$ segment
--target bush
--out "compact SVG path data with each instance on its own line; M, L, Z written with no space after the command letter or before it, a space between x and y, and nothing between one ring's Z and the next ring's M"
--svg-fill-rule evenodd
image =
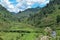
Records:
M60 15L57 15L57 20L56 18L57 22L58 24L60 21Z
M1 38L0 36L0 40L4 40Z

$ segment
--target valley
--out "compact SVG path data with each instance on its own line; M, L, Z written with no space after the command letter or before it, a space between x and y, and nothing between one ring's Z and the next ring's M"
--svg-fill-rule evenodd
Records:
M43 38L48 37L49 40L60 40L60 1L59 3L60 0L53 0L52 2L51 0L49 4L46 4L48 5L42 8L38 8L40 7L28 9L24 11L17 13L13 13L6 10L6 8L4 8L1 4L0 7L0 40L42 40L40 39L46 40Z

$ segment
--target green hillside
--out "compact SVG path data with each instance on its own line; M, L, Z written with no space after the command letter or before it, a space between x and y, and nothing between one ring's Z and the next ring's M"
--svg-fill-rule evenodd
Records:
M16 17L15 14L8 11L5 8L0 5L0 7L1 9L0 9L0 40L28 40L31 37L31 39L30 40L34 40L36 38L36 34L35 33L32 33L32 32L35 32L38 31L38 28L35 28L35 27L25 23L19 22L19 20L17 16ZM31 32L31 33L28 33L28 32ZM25 32L25 33L24 32ZM26 33L27 32L27 33ZM26 37L27 36L27 37Z
M22 22L20 21L25 21L26 19L32 15L36 14L40 9L39 7L35 8L31 8L27 9L26 10L21 12L21 11L18 13L14 15L18 20L18 21Z
M15 13L12 13L8 11L6 9L0 5L0 40L40 40L40 37L42 34L43 36L48 36L51 37L51 35L50 34L52 34L50 33L49 29L56 32L56 35L58 38L55 39L55 38L52 37L50 40L58 40L59 39L60 40L60 37L57 36L60 36L60 2L59 2L60 0L52 0L50 1L51 2L44 7L42 8L37 7L37 8L31 8L31 9L28 9L22 12L20 12L16 14ZM45 28L48 28L48 30L45 31ZM51 28L51 29L50 28ZM47 32L46 31L47 31Z
M46 26L51 27L53 27L57 25L58 24L60 24L60 4L59 0L55 0L53 1L48 4L47 5L47 6L41 9L38 13L31 16L27 19L28 22L27 23L32 25L33 26L40 27L38 28L43 27L48 27Z

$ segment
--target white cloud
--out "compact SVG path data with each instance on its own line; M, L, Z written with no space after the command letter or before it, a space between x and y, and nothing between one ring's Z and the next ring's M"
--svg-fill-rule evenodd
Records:
M31 7L34 3L45 4L49 3L49 0L17 0L15 1L19 3L18 4L14 6L15 5L11 4L12 3L8 1L10 0L1 0L0 4L6 8L7 8L8 11L18 13L16 12L23 11L28 8L32 8Z

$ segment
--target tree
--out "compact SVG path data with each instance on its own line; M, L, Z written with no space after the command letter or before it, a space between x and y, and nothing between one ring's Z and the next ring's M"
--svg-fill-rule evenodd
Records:
M0 40L2 40L4 39L0 37Z
M57 15L57 20L56 18L57 22L58 24L60 21L60 15Z

